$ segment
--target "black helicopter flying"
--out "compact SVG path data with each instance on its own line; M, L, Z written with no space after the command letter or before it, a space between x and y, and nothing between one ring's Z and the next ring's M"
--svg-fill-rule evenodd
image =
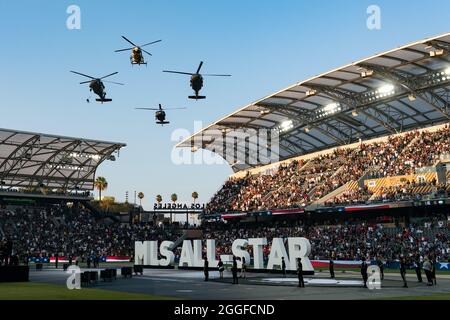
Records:
M206 96L200 96L199 93L203 86L203 77L206 76L228 77L232 76L231 75L225 74L200 74L200 71L202 67L203 63L203 61L201 61L196 72L194 73L182 72L165 70L162 72L180 74L187 75L191 75L190 84L195 93L195 96L189 96L189 99L193 99L197 100L206 98Z
M171 108L163 109L161 104L159 104L159 108L136 108L134 109L141 110L149 110L156 111L155 114L156 125L157 124L161 124L162 125L171 123L168 121L166 121L166 115L165 110L176 110L187 109L185 108Z
M118 74L118 72L115 72L100 78L97 78L84 74L74 71L70 71L70 72L92 79L86 81L80 82L80 84L84 84L89 83L90 92L91 91L92 91L101 98L95 100L102 103L107 102L111 102L112 100L113 99L108 99L106 98L106 94L105 87L103 83L104 82L120 85L124 85L123 83L119 83L110 81L101 81L104 79L113 75Z
M141 48L143 47L160 42L163 40L159 40L139 46L135 44L124 36L122 36L122 38L133 46L132 48L121 49L114 51L116 52L120 52L127 51L131 50L130 61L132 65L140 65L144 64L147 65L147 64L144 59L142 52L144 52L149 55L151 56L153 55L149 52Z

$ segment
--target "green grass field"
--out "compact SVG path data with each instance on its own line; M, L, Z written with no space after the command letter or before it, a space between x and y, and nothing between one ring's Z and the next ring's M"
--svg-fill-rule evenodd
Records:
M0 300L169 300L173 298L152 295L125 293L99 289L88 288L84 288L80 290L70 290L63 286L49 284L35 283L27 282L29 283L4 283L0 284Z

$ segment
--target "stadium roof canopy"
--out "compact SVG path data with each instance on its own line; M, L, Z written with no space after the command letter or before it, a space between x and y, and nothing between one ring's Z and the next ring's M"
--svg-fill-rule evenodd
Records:
M4 188L16 188L36 187L59 188L69 190L93 190L95 173L99 165L106 160L115 160L114 152L118 152L126 144L66 137L4 129L0 129L0 185Z
M225 148L218 148L214 142L223 135L237 129L252 131L265 129L279 130L279 159L281 160L355 142L360 139L364 140L446 122L450 119L449 91L450 85L450 32L443 35L423 40L358 61L298 83L248 105L212 124L179 143L176 147L188 147L195 151L200 148L209 150L218 154L225 158L225 150L240 148L248 156L250 146L253 140L249 138L244 148L232 144L231 140L223 139ZM227 159L235 172L258 166L262 164L259 160L252 164ZM202 141L199 147L197 141Z

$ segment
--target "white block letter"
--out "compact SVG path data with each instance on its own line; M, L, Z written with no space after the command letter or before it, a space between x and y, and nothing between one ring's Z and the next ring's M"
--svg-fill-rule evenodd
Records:
M233 255L240 259L240 262L238 259L237 263L239 268L243 267L242 266L242 258L245 258L245 265L249 265L250 261L250 255L247 251L246 249L248 245L248 241L244 239L237 239L233 242L232 247L232 251Z
M275 266L279 266L281 269L282 263L282 257L284 257L285 262L287 269L289 265L289 258L284 245L283 240L282 238L274 238L272 241L272 245L270 253L269 258L267 269L269 270L273 270Z
M297 259L301 257L302 261L303 271L315 271L309 259L309 257L311 250L311 245L308 239L304 238L288 238L289 255L290 261L290 266L289 270L293 270L293 271L297 270Z
M249 245L253 246L253 251L254 257L253 255L254 263L254 269L264 269L263 252L263 246L267 245L267 238L252 238L248 240Z
M174 261L174 253L170 250L174 244L174 242L170 241L163 241L160 246L160 252L163 257L165 257L165 259L163 259L159 260L159 265L162 266L168 266L173 265Z

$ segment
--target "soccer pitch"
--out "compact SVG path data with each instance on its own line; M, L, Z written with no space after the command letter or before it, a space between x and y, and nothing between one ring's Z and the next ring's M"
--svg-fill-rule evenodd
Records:
M175 300L173 298L154 295L120 292L101 289L88 288L84 288L81 290L68 290L65 286L51 284L27 282L28 283L6 283L0 284L0 300Z

